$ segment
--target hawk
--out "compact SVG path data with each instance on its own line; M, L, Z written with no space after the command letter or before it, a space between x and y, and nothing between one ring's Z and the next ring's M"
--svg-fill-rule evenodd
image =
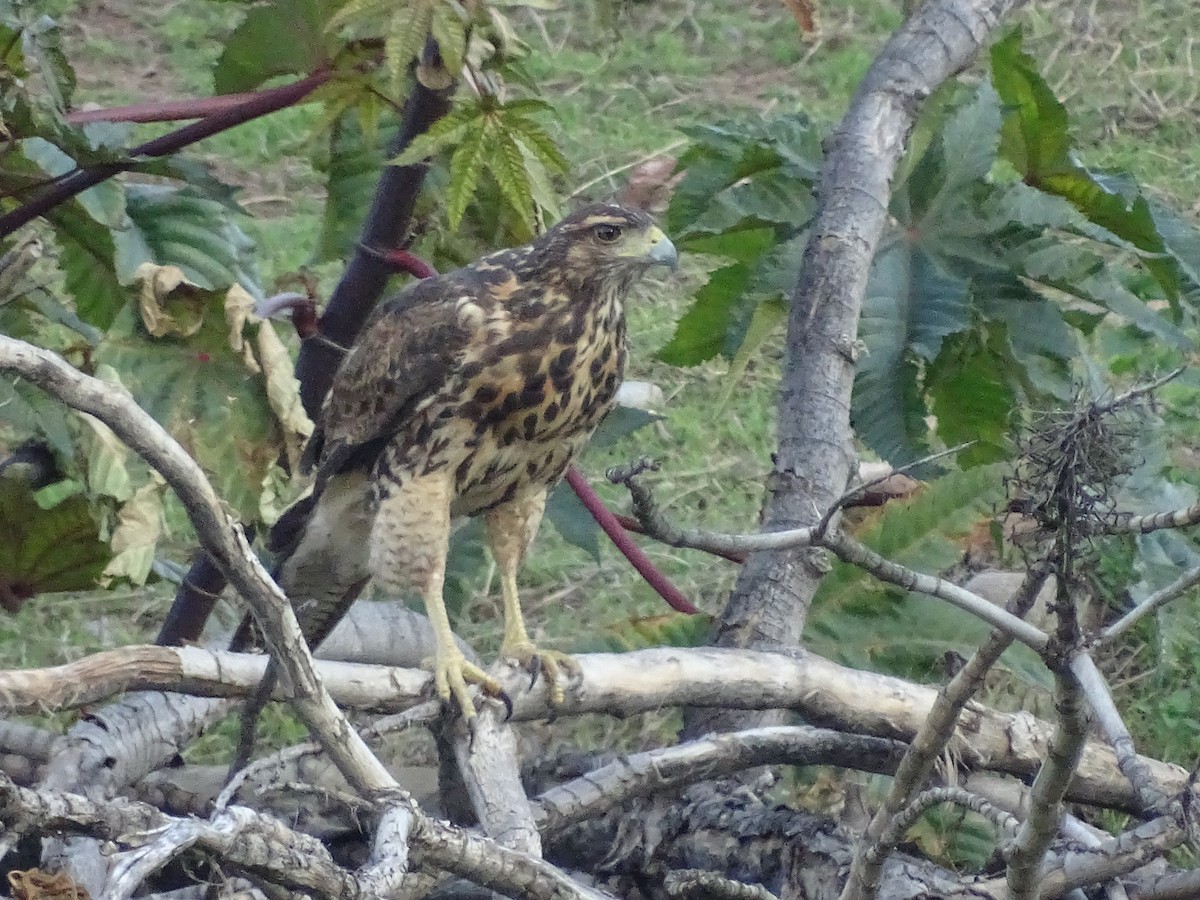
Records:
M420 592L436 636L435 686L442 699L454 699L467 719L476 713L467 688L473 683L496 696L500 684L465 658L454 640L441 592L453 519L483 515L488 543L499 571L504 610L503 656L539 668L551 686L552 699L562 700L561 673L576 666L565 654L537 649L528 636L518 597L517 570L540 524L547 495L613 405L626 363L625 300L634 281L653 265L676 266L676 247L642 210L602 203L573 213L526 246L493 253L459 270L419 281L378 308L341 364L303 456L302 467L316 472L312 493L285 512L271 534L279 583L292 601L307 640L313 647L325 638L370 578L387 592ZM243 627L234 648L245 647L250 631Z

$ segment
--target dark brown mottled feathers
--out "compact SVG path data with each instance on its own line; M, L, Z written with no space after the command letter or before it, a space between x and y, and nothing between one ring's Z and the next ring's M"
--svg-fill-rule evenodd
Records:
M466 346L470 333L459 320L455 302L464 295L463 277L459 272L418 281L403 293L382 305L374 314L338 372L301 464L317 468L317 485L346 468L370 468L386 440L399 428L420 402L442 385Z

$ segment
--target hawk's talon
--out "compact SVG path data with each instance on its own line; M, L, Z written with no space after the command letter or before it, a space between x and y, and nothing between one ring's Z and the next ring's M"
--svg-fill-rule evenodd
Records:
M564 681L580 677L582 673L580 666L571 656L559 651L540 649L528 641L504 642L501 648L501 657L514 659L522 666L532 671L531 689L535 684L539 673L544 676L548 684L550 705L557 706L565 702Z
M511 716L511 705L498 681L465 658L456 646L453 650L438 654L433 661L433 667L435 689L439 697L444 701L450 701L452 696L457 704L465 720L470 721L476 714L474 703L468 689L468 683L476 684L487 695L505 700Z

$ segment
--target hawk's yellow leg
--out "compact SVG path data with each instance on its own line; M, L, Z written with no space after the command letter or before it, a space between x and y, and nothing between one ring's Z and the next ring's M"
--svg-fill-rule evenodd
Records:
M535 493L499 506L487 512L485 518L488 542L499 571L504 608L505 629L500 655L517 660L521 665L534 666L544 674L550 691L550 701L555 704L562 703L565 697L563 672L578 676L580 667L569 655L556 651L539 649L532 642L527 633L519 600L517 585L517 572L527 550L537 532L543 514L546 498L546 491L542 489Z
M373 576L386 590L399 593L414 587L421 593L436 639L433 669L437 693L444 700L454 698L466 720L476 715L468 684L478 684L487 693L497 697L503 693L500 683L467 660L455 642L444 603L443 590L450 531L450 477L447 472L414 477L403 484L380 484L381 496L371 535L371 568Z

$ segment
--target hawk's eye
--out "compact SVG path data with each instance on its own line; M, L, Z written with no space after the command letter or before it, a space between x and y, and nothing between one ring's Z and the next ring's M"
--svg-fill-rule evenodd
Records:
M621 236L622 230L620 226L609 223L601 223L594 226L594 232L598 240L604 243L613 243Z

